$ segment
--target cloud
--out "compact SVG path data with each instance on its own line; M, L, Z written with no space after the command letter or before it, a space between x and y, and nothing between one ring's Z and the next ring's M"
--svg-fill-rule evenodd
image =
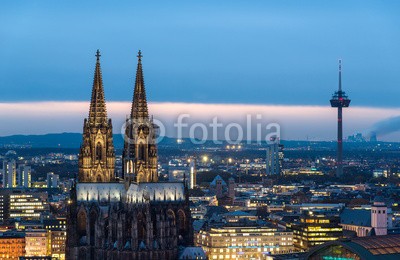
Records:
M255 138L257 125L259 125L264 129L268 123L278 123L281 128L281 138L289 140L304 140L308 138L314 140L334 140L336 136L336 110L326 106L295 106L271 105L222 104L180 103L156 102L149 104L150 113L164 125L167 136L176 136L176 130L174 126L180 114L189 114L183 121L189 125L184 131L184 135L188 134L190 125L197 123L204 123L208 128L214 117L224 126L218 135L220 139L224 128L231 123L236 123L242 126L244 130L244 138L250 128L251 138ZM50 101L46 102L28 102L0 103L0 136L16 134L38 134L64 132L81 132L83 120L88 114L89 102L57 102ZM350 107L344 111L344 136L367 129L383 119L400 115L400 108L393 108ZM107 102L108 116L113 119L114 132L119 133L125 119L130 111L130 102ZM400 134L396 133L385 136L377 136L381 140L400 141ZM252 118L250 127L246 125L248 117ZM199 135L200 128L195 132ZM232 132L236 131L232 128Z
M368 130L369 134L373 133L372 132L379 136L383 136L388 135L392 133L400 131L400 116L394 116L396 117L391 117L378 122L373 125L371 129Z

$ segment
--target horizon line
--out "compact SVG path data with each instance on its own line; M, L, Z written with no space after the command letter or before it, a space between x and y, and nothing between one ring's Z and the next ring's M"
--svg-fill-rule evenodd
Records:
M148 101L149 104L181 104L185 105L189 104L206 105L232 105L255 106L263 106L286 107L299 107L297 106L306 107L331 107L328 101L326 105L316 104L297 104L275 103L252 103L230 102L211 102L209 103L205 102L201 102L193 101L195 102L185 101ZM90 100L37 100L33 101L19 100L14 101L0 101L0 104L18 104L47 103L89 103L90 105ZM366 108L389 109L400 109L400 105L398 106L378 106L354 105L350 108ZM106 100L106 104L109 103L132 103L132 101L124 100Z

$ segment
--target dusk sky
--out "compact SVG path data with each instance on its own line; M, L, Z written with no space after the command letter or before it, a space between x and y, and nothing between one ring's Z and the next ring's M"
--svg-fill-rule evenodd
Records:
M169 108L183 104L190 110L201 104L238 104L250 111L256 104L263 114L269 115L267 120L281 122L284 127L297 127L296 133L287 129L285 139L305 139L307 135L317 139L334 140L336 110L329 108L329 100L338 85L337 60L343 58L343 88L352 100L351 107L344 111L352 120L345 121L344 135L365 131L381 120L400 115L400 2L396 1L361 1L126 1L60 1L3 1L0 5L0 100L2 109L0 113L1 135L58 132L80 132L83 120L80 106L67 124L62 118L53 118L59 127L48 127L45 102L54 101L53 107L60 106L70 113L74 104L90 100L96 49L100 49L106 100L112 102L131 102L138 49L142 49L144 70L148 99L165 107L163 111L152 110L152 114L168 114ZM31 117L37 120L38 124L31 128L13 122L23 121ZM23 103L27 109L25 114L12 109L15 103ZM225 108L212 111L222 117L229 117ZM400 141L400 135L381 136L385 140ZM112 111L112 115L124 118L124 112ZM308 125L298 121L300 113ZM302 114L312 108L316 114ZM40 114L35 114L33 107L40 110ZM210 112L202 110L208 117Z

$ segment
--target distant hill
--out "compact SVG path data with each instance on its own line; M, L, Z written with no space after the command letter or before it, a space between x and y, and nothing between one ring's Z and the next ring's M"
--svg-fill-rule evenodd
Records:
M82 133L53 133L55 134L31 135L16 135L0 137L0 147L7 148L17 147L47 148L71 148L76 149L80 147L82 140ZM224 147L227 143L216 145L212 141L208 140L205 144L199 145L192 144L189 138L185 138L178 143L176 138L164 137L159 144L160 148L184 150L189 150L202 148L211 149L218 147ZM292 141L282 140L281 142L284 146L286 150L296 149L305 150L336 150L336 141ZM354 142L346 142L344 147L348 150L360 150L364 149L368 150L372 149L376 151L383 150L394 150L398 151L400 148L400 143L374 142L364 142L360 143ZM121 134L114 134L114 145L117 150L123 149L123 138ZM258 150L266 147L266 143L258 144L254 142L250 145L243 145L248 149L253 149ZM242 144L246 143L245 139Z
M78 133L58 133L54 134L34 135L14 135L10 136L0 137L0 146L29 146L35 148L42 148L46 147L53 148L57 147L64 148L75 148L79 147L82 140L82 134Z
M79 148L81 144L82 140L82 133L56 133L54 134L32 135L14 135L10 136L0 137L0 147L21 147L44 148ZM175 138L164 137L159 145L164 146L172 146L178 148ZM114 134L113 138L114 140L114 145L117 150L123 148L123 138L121 134Z

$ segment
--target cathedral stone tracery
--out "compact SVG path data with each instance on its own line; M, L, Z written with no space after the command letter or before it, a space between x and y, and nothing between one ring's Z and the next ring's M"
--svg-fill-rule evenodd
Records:
M100 64L100 55L98 51L88 120L84 119L83 140L79 157L79 172L78 181L71 190L71 202L68 207L67 220L67 236L66 255L67 259L176 259L178 255L178 248L182 246L190 246L193 242L193 236L187 186L183 183L166 183L158 182L157 167L157 154L156 137L157 127L149 117L142 68L142 56L139 50L135 85L131 113L126 124L126 133L123 154L123 179L116 179L115 174L115 154L112 136L112 122L107 116Z

